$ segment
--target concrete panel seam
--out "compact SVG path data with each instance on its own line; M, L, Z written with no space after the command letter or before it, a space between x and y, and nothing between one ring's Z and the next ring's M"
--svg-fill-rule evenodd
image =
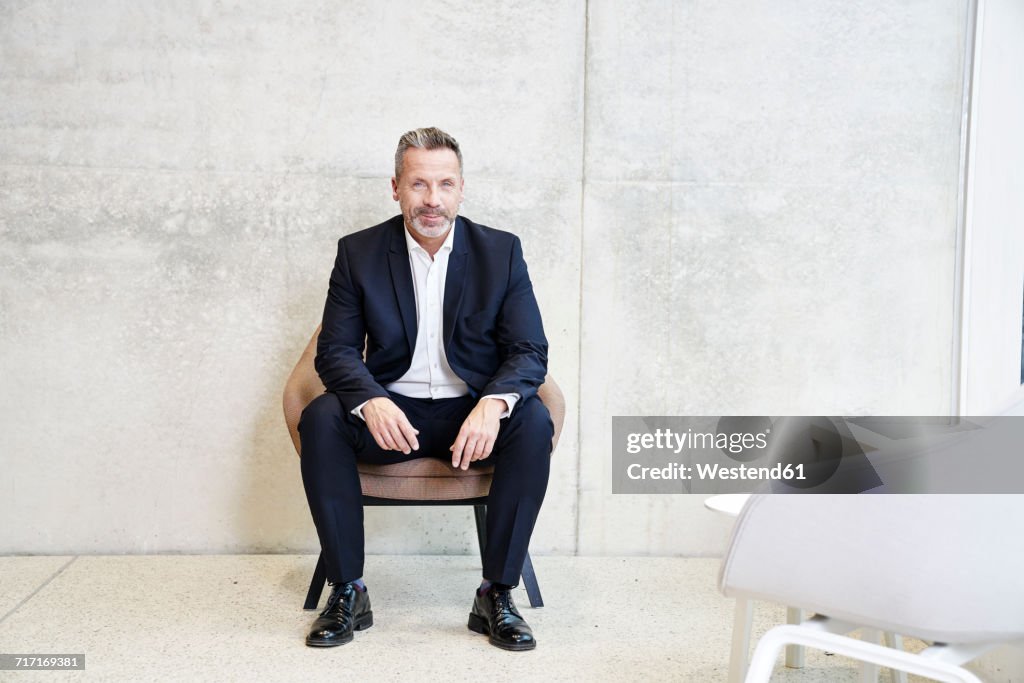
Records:
M76 555L68 561L57 570L39 586L10 610L0 618L0 625L16 612L44 588L63 572L80 557Z
M585 0L583 16L584 28L583 35L582 90L582 113L580 161L580 181L581 187L579 217L579 255L578 304L577 359L583 358L583 294L585 261L584 254L585 208L587 181L586 167L587 162L588 96L587 85L588 81L590 28L589 0ZM575 468L576 484L575 519L573 545L573 555L578 556L580 548L581 486L580 476L581 464L582 423L580 412L580 398L582 394L582 364L577 364L577 403L576 407L577 423L576 456Z

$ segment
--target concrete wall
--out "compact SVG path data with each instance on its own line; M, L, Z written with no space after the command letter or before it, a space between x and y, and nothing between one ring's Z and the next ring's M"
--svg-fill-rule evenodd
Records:
M387 183L394 143L411 126L440 125L459 137L466 153L467 217L521 233L552 344L551 369L565 389L571 409L533 548L542 553L712 554L720 551L727 525L684 497L613 497L610 492L610 417L617 414L945 413L950 405L958 153L966 0L833 3L652 2L475 3L319 3L296 9L275 3L43 2L0 3L0 459L0 552L206 552L311 550L317 546L279 404L282 384L320 316L336 238L394 214ZM473 552L468 509L370 510L367 533L370 552Z
M611 415L945 414L949 410L958 151L966 13L964 3L648 3L637 14L612 4L591 6L588 60L581 359L581 553L707 553L720 551L721 532L709 524L698 497L610 496Z

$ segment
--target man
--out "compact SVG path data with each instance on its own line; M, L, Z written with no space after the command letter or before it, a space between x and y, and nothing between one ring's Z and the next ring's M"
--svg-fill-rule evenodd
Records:
M402 213L382 224L342 237L330 282L314 364L327 390L304 410L299 425L303 484L323 551L332 593L306 639L308 646L336 646L353 640L353 632L374 624L368 592L363 579L364 543L361 492L356 462L393 463L424 456L442 458L464 471L474 463L495 465L489 496L482 582L473 601L468 626L500 648L525 651L537 645L530 628L515 607L510 592L517 583L547 485L553 427L547 411L535 392L546 374L547 342L518 237L456 216L463 198L462 155L457 141L436 127L408 131L399 141L391 186Z

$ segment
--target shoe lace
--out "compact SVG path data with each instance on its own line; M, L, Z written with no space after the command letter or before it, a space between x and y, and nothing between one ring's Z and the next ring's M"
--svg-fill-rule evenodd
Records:
M512 612L515 608L510 591L504 590L496 590L494 593L494 606L496 610L507 612Z
M324 614L334 608L341 599L347 592L348 584L342 583L329 583L332 589L327 601ZM344 610L344 603L342 607Z

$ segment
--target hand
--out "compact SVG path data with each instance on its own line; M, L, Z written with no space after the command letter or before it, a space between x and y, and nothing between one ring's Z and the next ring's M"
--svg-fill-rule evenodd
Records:
M382 397L376 397L368 401L362 408L362 415L370 433L380 448L384 450L395 450L408 454L413 450L418 450L419 446L416 436L419 432L411 424L404 413L390 398Z
M463 423L454 444L450 447L453 467L467 470L471 462L487 458L490 454L499 431L501 414L507 410L507 405L503 399L487 398L478 402Z

